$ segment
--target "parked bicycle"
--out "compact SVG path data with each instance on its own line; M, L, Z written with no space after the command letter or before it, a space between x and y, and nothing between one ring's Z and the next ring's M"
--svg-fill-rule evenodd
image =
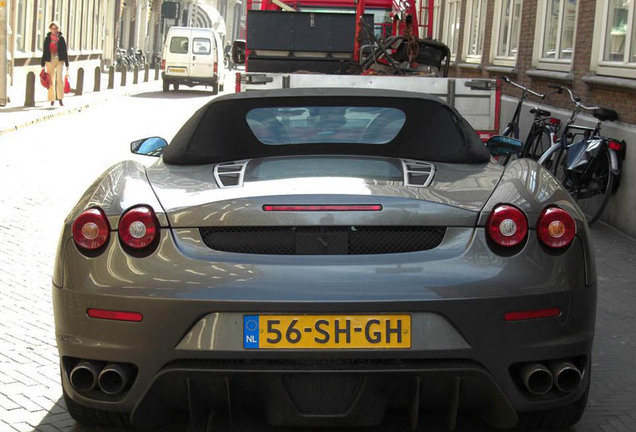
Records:
M586 216L587 221L591 224L599 218L607 205L610 195L617 190L620 179L622 161L625 157L626 143L601 135L601 126L604 121L618 121L618 115L615 110L594 106L587 106L581 103L581 99L568 88L557 85L549 85L560 93L567 92L575 107L565 127L559 140L544 153L538 162L554 173L575 200ZM591 127L574 123L582 110L591 111L593 116L597 119L596 125Z
M118 47L116 54L116 58L114 64L116 71L121 72L132 70L132 68L129 63L129 58L128 58L126 50Z
M549 149L556 140L561 123L559 119L551 117L551 113L536 106L529 111L534 115L531 127L520 151L517 155L518 158L530 158L537 161L543 153ZM503 76L499 79L509 84L522 90L522 94L520 98L512 118L503 131L502 135L520 139L519 122L524 101L531 95L544 100L553 94L558 93L558 90L544 94L536 92ZM508 163L511 157L507 156L502 162L504 165Z

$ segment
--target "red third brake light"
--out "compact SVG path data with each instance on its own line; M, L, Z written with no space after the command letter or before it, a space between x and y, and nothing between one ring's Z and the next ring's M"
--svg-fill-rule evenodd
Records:
M107 218L102 209L98 208L92 208L85 211L78 216L73 223L72 228L72 233L74 241L79 248L87 250L95 250L100 248L106 244L109 238L110 230L110 226Z
M262 209L265 211L339 211L382 211L382 205L376 204L372 205L263 205Z
M564 248L570 245L573 240L576 233L576 223L570 214L561 208L555 207L549 207L544 210L540 216L537 226L537 232L540 242L546 246L553 249Z
M149 206L141 205L129 209L121 218L119 222L119 236L124 245L134 249L142 249L152 244L156 238L159 230L159 223L153 210Z
M512 247L521 244L526 238L528 231L528 224L527 219L524 213L516 207L506 204L502 204L494 208L490 215L486 224L486 230L491 240L500 246L507 247Z

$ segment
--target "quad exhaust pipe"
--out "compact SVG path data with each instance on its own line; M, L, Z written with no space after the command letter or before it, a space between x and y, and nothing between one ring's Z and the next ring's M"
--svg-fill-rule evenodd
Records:
M72 387L79 392L88 392L96 388L109 395L115 395L121 393L128 385L131 375L130 370L130 366L123 364L109 363L104 366L104 362L97 362L82 360L71 371L69 375L69 380Z
M69 381L74 389L80 392L86 392L94 389L97 384L97 378L102 366L94 362L84 361L80 361L71 371L69 375Z
M554 387L560 391L566 393L572 392L578 388L582 380L582 373L574 364L568 361L555 361L550 363L546 366L540 363L530 363L523 366L520 371L520 376L526 390L535 395L542 395L547 393Z
M573 363L565 361L567 362L552 362L549 366L551 372L554 378L555 387L562 392L568 393L577 389L581 382L582 378L582 373Z
M100 389L105 393L111 395L115 395L123 391L127 386L129 379L129 367L120 364L110 363L105 366L98 375L98 384Z
M533 364L526 364L521 369L521 379L526 389L531 393L537 395L542 395L550 391L553 385L553 374L547 367L538 363Z

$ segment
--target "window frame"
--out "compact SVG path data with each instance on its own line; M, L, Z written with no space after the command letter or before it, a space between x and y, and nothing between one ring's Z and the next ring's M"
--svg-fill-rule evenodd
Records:
M490 62L494 65L510 67L516 66L518 57L519 41L521 31L521 23L523 19L523 0L512 0L513 2L513 7L509 16L510 22L508 33L508 52L510 52L510 47L513 36L512 32L514 16L514 2L519 1L520 3L519 24L517 30L516 39L517 53L513 56L505 56L499 55L499 50L500 36L502 32L503 13L504 11L504 0L496 0L493 9L493 23L491 39Z
M562 72L571 72L573 65L574 51L572 53L571 59L551 59L543 57L543 46L545 41L547 5L549 0L537 0L537 9L535 31L533 59L532 65L538 69L559 71ZM562 38L563 22L563 15L565 8L565 2L569 0L559 0L560 4L559 18L557 36L557 47L559 47ZM574 50L576 46L576 36L577 30L580 0L576 0L572 46Z
M193 55L211 55L212 53L212 45L213 43L210 38L206 37L193 37L192 40L192 49L191 51ZM194 44L198 41L203 41L208 43L207 50L206 52L195 51L195 49L196 45Z
M481 63L482 61L485 42L486 21L488 12L488 0L467 0L466 4L465 25L463 39L463 51L462 55L465 62L470 63ZM479 26L482 28L478 28L476 33L478 38L481 33L483 39L481 42L481 53L479 54L470 53L471 37L473 30L474 19L473 10L475 5L478 5L479 17ZM478 41L476 45L480 45ZM483 5L484 10L481 9Z
M602 75L636 79L636 62L620 62L603 60L607 27L607 21L610 5L608 1L601 0L597 0L596 7L595 23L601 23L601 31L594 33L590 69L598 75ZM632 41L636 26L636 9L636 2L631 0L628 21L628 31L626 35L626 41L625 54L629 60L629 50L633 48Z
M461 27L461 12L462 0L445 0L444 5L443 30L441 36L441 41L449 47L451 54L450 61L456 61L458 52L459 34ZM455 22L452 24L457 24L458 26L454 35L452 43L447 39L450 38L450 19L449 6L452 4L456 4L455 11Z
M16 53L25 53L30 52L29 45L30 38L28 30L29 26L27 23L29 15L28 10L29 1L25 0L17 0L15 11L16 16L15 29L11 29L15 34L15 45ZM20 38L20 42L18 42L18 38Z

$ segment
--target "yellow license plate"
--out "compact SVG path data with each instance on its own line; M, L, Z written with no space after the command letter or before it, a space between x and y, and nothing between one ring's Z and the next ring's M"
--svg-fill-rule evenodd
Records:
M186 69L185 68L171 67L170 69L169 67L169 72L174 73L185 73L186 71Z
M379 314L377 315L244 315L244 348L249 349L407 349L411 347L411 315L389 315Z

